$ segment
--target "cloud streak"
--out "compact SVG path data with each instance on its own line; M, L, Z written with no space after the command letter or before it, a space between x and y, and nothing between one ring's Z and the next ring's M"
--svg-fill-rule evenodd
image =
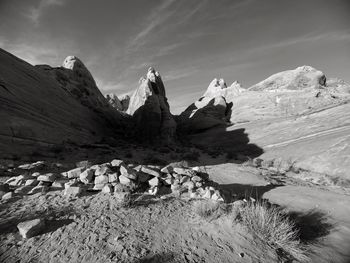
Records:
M36 26L40 24L39 23L40 18L45 10L47 8L51 6L61 6L64 4L64 0L40 0L39 4L37 6L33 7L30 8L28 13L25 14L25 16L29 18Z

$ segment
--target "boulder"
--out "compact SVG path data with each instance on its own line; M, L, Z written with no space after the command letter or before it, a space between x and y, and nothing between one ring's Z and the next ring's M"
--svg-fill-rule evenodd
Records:
M112 193L113 192L113 188L110 184L106 184L102 189L102 193Z
M159 171L157 168L155 168L148 166L142 166L141 170L142 172L150 175L156 177L160 177L161 175L160 169Z
M129 106L126 113L132 116L135 126L136 135L143 140L147 139L151 140L159 136L163 139L169 141L175 136L176 130L176 123L170 111L165 92L165 88L159 73L152 68L149 67L146 78L141 78L139 88L131 95Z
M39 193L46 193L49 189L49 187L45 185L37 185L28 192L29 195Z
M96 176L103 175L110 173L111 173L111 171L109 167L110 167L110 163L103 163L105 164L98 165L95 171L95 174Z
M7 200L11 199L14 195L14 193L12 192L8 192L2 195L2 200Z
M56 178L56 174L52 173L47 173L42 175L41 175L37 177L38 182L39 181L48 182L54 182L54 181Z
M183 132L188 133L196 133L216 126L225 125L230 121L232 104L235 98L239 94L244 91L238 82L234 82L229 88L223 79L219 80L215 78L210 84L203 96L198 100L192 104L178 116L179 129Z
M125 177L133 180L137 180L137 171L133 170L135 169L129 168L129 167L125 165L121 165L120 167L120 171L121 175Z
M115 159L111 161L111 166L114 167L120 167L123 163L124 165L124 161L123 160Z
M82 183L87 184L92 183L94 175L94 170L93 170L89 168L88 168L79 175L79 178Z
M124 185L128 185L132 183L132 181L127 177L123 175L120 175L119 178L119 182Z
M34 186L26 185L22 186L21 186L16 189L15 189L14 193L17 194L26 194L34 188Z
M109 177L106 175L98 175L100 176L96 176L94 182L95 185L98 185L105 184L109 183Z
M84 189L82 187L78 186L68 186L70 187L66 187L64 191L64 195L71 196L78 196L82 193Z
M113 174L108 174L108 182L111 183L118 182L118 173L111 173Z
M19 223L17 226L22 237L25 238L30 238L40 233L45 227L45 221L41 219L33 219L35 220L31 220Z
M73 169L66 172L63 172L62 175L69 178L70 179L75 178L79 178L80 175L84 170L86 168L80 167Z
M185 168L175 167L174 170L174 172L181 175L185 175L191 177L196 176L194 175L198 175L196 174L198 173L193 170L189 168Z
M25 186L35 186L40 182L36 179L28 179L27 181L26 179Z
M155 177L150 180L148 182L150 186L158 186L160 183L160 181L158 177Z

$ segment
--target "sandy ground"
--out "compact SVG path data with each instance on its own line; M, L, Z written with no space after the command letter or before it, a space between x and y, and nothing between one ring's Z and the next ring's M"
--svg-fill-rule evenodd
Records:
M194 213L190 202L174 198L164 199L150 199L146 196L139 197L134 206L129 208L119 208L110 194L93 194L74 199L68 199L59 191L54 191L44 195L38 194L20 199L1 205L0 220L1 237L0 262L277 262L275 252L253 237L239 224L233 224L232 218L225 216L214 221L207 222ZM43 234L26 240L21 239L16 228L16 224L21 221L44 216L48 220L46 229Z
M235 164L221 164L207 167L207 171L212 179L217 182L226 193L231 195L240 194L266 199L275 204L285 207L296 220L301 229L301 237L304 243L310 246L312 262L350 262L350 196L338 189L335 191L331 188L320 187L315 185L309 185L302 181L298 183L294 182L293 185L284 184L278 185L271 185L259 175L258 169L245 167Z

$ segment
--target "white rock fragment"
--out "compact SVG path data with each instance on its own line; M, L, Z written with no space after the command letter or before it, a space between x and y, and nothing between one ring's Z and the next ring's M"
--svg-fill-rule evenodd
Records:
M17 226L22 237L25 238L30 238L38 234L44 229L45 225L45 221L41 219L36 219L32 220L19 223Z

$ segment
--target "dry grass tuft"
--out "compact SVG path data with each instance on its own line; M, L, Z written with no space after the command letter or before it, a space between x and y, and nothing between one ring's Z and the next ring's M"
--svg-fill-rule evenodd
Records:
M221 202L219 202L212 200L198 200L193 203L193 208L194 212L203 218L204 218L210 221L218 218L224 214L226 214L228 211L227 205Z
M301 262L308 262L309 260L306 254L306 249L301 243L299 237L299 233L294 222L289 218L286 212L274 206L270 206L267 202L248 202L246 205L240 208L240 218L242 223L254 234L269 245L279 251L281 255L289 257Z

